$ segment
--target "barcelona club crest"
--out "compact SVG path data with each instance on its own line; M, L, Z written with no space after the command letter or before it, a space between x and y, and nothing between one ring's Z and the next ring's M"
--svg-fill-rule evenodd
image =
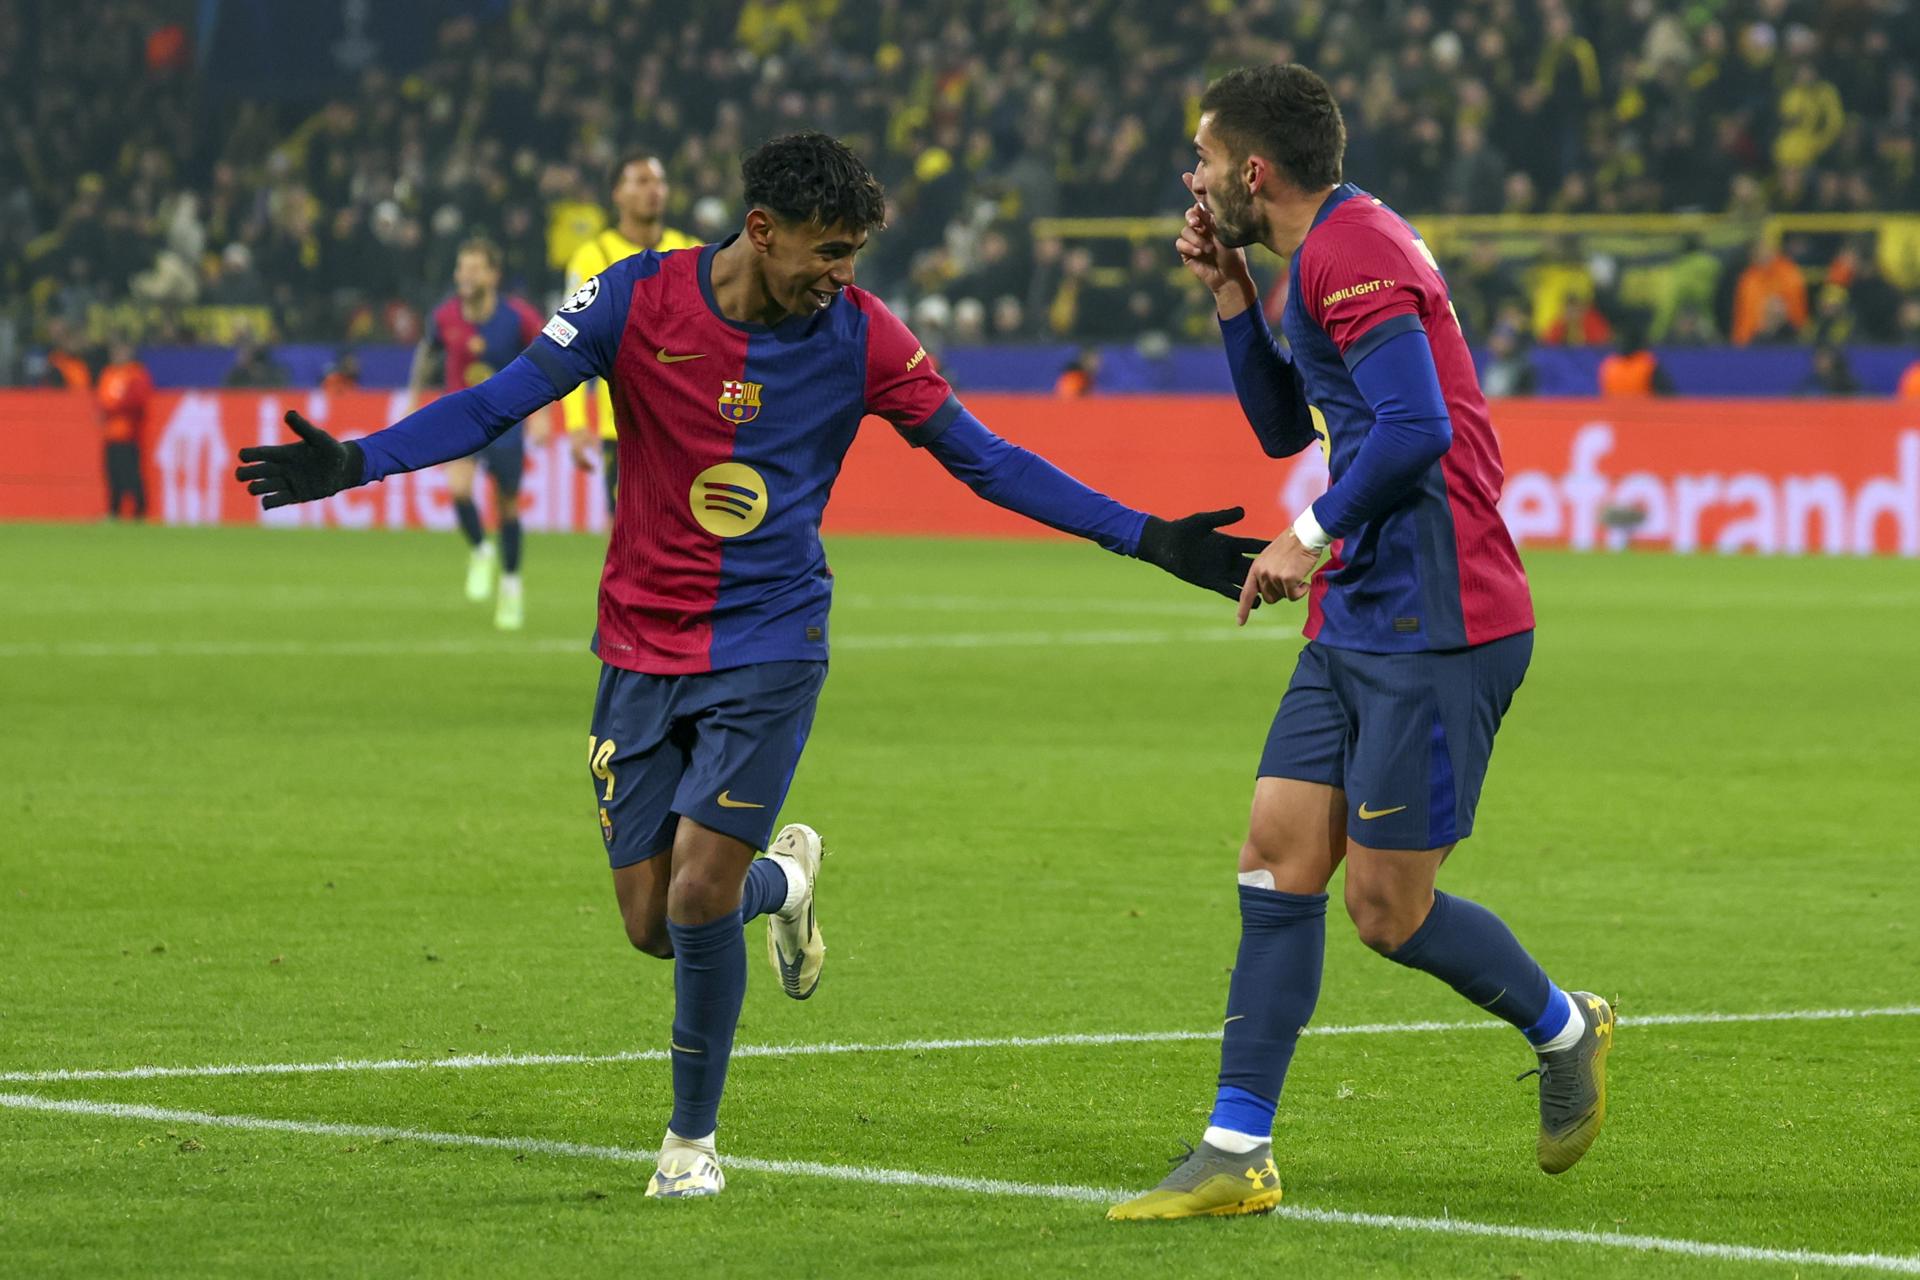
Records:
M718 410L722 417L733 423L740 424L753 420L760 410L763 384L747 381L723 381L718 400Z

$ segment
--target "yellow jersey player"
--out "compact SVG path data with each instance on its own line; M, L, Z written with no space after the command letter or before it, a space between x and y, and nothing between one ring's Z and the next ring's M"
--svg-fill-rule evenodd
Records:
M661 160L650 152L632 152L620 158L611 173L611 197L617 221L582 244L567 261L566 290L570 297L586 282L620 260L649 249L662 252L699 246L699 240L662 223L670 189ZM577 455L586 466L586 435L590 425L597 425L601 446L604 483L609 514L612 510L617 482L616 428L608 385L604 379L595 378L578 386L562 400L565 429ZM589 423L588 404L590 396L595 404L596 424Z

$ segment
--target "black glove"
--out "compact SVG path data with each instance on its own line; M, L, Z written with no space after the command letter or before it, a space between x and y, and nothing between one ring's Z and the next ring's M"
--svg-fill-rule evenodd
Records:
M341 442L306 420L299 412L289 410L284 421L300 439L300 443L242 448L238 456L243 465L235 470L235 479L248 483L248 493L261 496L264 509L321 499L362 482L364 453L356 441Z
M1172 521L1149 516L1140 538L1136 557L1153 564L1185 581L1238 601L1253 558L1268 545L1262 540L1221 534L1216 530L1245 518L1243 508L1234 508L1198 513Z

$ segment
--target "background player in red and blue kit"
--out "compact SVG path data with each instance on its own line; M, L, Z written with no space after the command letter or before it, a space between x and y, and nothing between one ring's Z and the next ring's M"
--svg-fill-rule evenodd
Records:
M415 404L433 380L434 365L439 364L443 389L449 393L477 385L514 360L539 331L543 319L525 300L500 294L501 259L497 245L477 236L459 246L454 273L454 293L433 311L413 363L409 391ZM447 478L458 526L471 548L465 594L477 604L497 587L496 625L510 631L524 626L524 596L519 574L523 542L518 499L525 468L525 443L521 423L516 423L473 456L448 463ZM498 548L487 538L474 497L476 462L484 464L495 490ZM545 409L534 420L536 442L544 438L547 428Z
M767 913L770 959L790 997L811 996L825 955L812 903L821 842L799 823L768 839L808 734L827 665L831 580L818 530L831 487L863 417L876 414L986 499L1234 598L1260 542L1218 534L1238 509L1163 521L1125 507L996 436L962 407L915 338L877 298L853 286L855 258L885 215L881 188L852 151L822 133L803 133L767 142L744 160L745 228L719 245L624 258L577 288L520 358L482 384L441 400L362 441L340 443L290 413L300 443L243 450L237 475L271 508L466 454L592 376L609 381L618 429L620 484L601 588L595 649L603 663L588 745L591 781L628 938L644 953L674 959L676 1002L671 1041L675 1107L648 1195L713 1195L725 1186L713 1147L717 1114L746 978L743 921Z
M1211 85L1202 99L1182 259L1214 292L1238 396L1267 454L1287 457L1318 441L1327 454L1332 485L1257 560L1242 591L1240 622L1256 601L1311 596L1305 644L1260 761L1248 835L1238 863L1242 935L1230 985L1216 1102L1203 1142L1160 1186L1110 1211L1115 1219L1165 1218L1267 1211L1281 1198L1270 1145L1273 1117L1298 1035L1312 1015L1321 984L1328 882L1344 860L1346 908L1364 943L1395 962L1426 971L1523 1031L1540 1056L1539 1166L1558 1174L1587 1152L1604 1118L1604 1058L1612 1039L1613 1013L1599 997L1561 991L1490 910L1434 889L1438 867L1470 829L1496 730L1528 667L1534 620L1526 578L1496 507L1502 476L1497 440L1446 285L1418 233L1378 200L1342 179L1345 127L1325 84L1311 70L1293 64L1234 70ZM1266 326L1241 247L1259 242L1291 262L1283 326L1292 356L1281 354Z

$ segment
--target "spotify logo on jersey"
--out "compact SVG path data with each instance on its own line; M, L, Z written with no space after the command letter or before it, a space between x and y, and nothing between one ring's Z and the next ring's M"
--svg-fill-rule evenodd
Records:
M767 508L766 486L758 473L744 464L729 462L707 468L694 478L689 497L692 514L705 530L721 538L735 537L752 531L763 521Z

